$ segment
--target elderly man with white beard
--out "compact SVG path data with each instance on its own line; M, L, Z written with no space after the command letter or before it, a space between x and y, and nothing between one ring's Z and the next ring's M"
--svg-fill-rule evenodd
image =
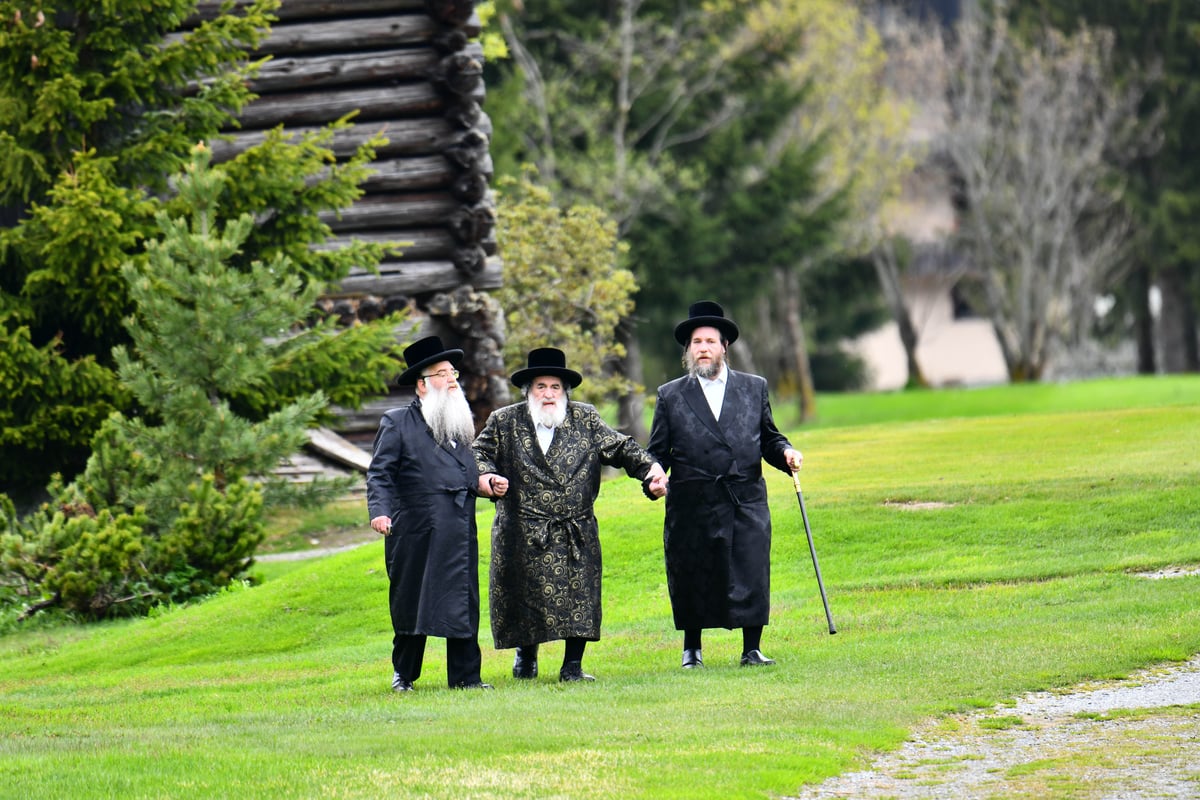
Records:
M493 688L480 680L481 654L478 639L480 608L477 531L475 513L478 475L470 444L475 434L471 410L457 382L463 350L445 348L439 337L430 336L413 343L403 352L407 368L396 381L400 386L415 385L416 398L409 406L387 411L380 420L367 477L367 501L371 527L385 536L385 559L389 583L389 608L394 633L392 690L409 693L420 676L427 636L446 638L448 684L454 688Z
M593 506L600 489L602 465L616 467L643 482L644 490L655 498L666 494L666 473L635 440L607 426L593 406L569 400L569 392L582 382L581 374L567 368L564 352L554 348L539 348L529 352L527 367L512 374L511 382L522 390L525 400L494 411L473 444L479 475L479 494L495 498L498 504L492 530L489 594L492 632L497 649L516 648L512 675L519 679L536 679L539 644L560 639L565 640L560 682L592 681L596 678L581 670L586 643L600 639L602 554Z

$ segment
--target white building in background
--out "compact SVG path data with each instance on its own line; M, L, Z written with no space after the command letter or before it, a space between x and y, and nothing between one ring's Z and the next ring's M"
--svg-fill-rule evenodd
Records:
M900 201L890 211L887 228L906 237L915 251L903 277L903 291L913 324L918 334L917 360L928 383L934 387L1000 384L1008 381L1007 367L990 320L974 312L959 296L957 284L969 270L948 249L946 244L957 222L946 177L948 171L933 160L924 164L905 181ZM896 323L890 321L882 327L847 344L847 349L862 358L867 368L867 390L889 390L902 388L908 380L907 361ZM932 140L938 119L934 110L922 107L913 121L912 135L928 143Z
M1003 383L1008 381L1007 367L989 320L974 314L956 295L956 284L966 270L947 254L945 243L956 226L956 212L952 203L946 168L934 155L905 181L900 202L893 207L885 226L908 239L914 251L912 263L906 268L903 291L919 340L916 358L930 386L971 386ZM890 390L903 387L908 379L906 357L895 322L889 322L881 328L846 344L846 349L862 358L867 366L867 390ZM939 92L916 86L918 90L909 135L912 142L933 151L947 112ZM951 25L961 13L961 0L919 0L881 7L879 23L886 28L889 11L902 15L920 13Z
M956 316L957 303L943 281L914 279L905 286L905 293L914 315L914 322L920 334L917 358L927 380L933 387L988 385L1008 382L1005 362L990 322L977 316ZM847 344L847 349L864 360L868 373L867 390L890 390L902 388L907 380L907 361L896 323L889 322L882 327Z

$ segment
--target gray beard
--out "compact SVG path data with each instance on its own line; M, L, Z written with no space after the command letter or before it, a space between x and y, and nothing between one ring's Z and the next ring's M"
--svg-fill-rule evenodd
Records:
M567 398L565 394L561 394L556 401L554 409L548 412L542 409L540 402L536 402L531 395L527 400L527 405L534 422L550 428L556 428L562 425L566 416Z
M470 443L474 438L474 429L473 416L469 405L461 390L453 392L446 388L438 389L431 386L422 399L421 410L426 422L429 426L436 441L443 445L451 441L459 443Z
M683 359L683 364L692 377L708 379L709 380L714 379L719 375L724 364L724 355L715 357L709 365L699 365L690 352L685 352Z

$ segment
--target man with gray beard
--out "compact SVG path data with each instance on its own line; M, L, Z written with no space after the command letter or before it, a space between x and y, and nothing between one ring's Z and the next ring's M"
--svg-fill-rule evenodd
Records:
M380 420L367 477L367 502L371 527L385 537L385 560L389 582L389 608L394 634L392 655L394 692L409 692L420 675L427 636L446 638L448 683L453 688L493 688L480 680L481 653L477 638L480 610L477 532L475 514L478 475L470 445L474 432L470 408L457 381L463 350L445 348L439 337L429 336L414 343L403 352L407 368L396 381L400 386L415 385L416 397L408 407L389 410Z
M601 552L597 520L592 509L600 489L602 465L623 468L629 476L642 480L646 492L657 497L666 493L666 475L660 466L631 438L607 426L593 406L569 400L569 392L582 382L581 374L566 367L565 353L555 348L538 348L528 353L527 367L512 374L511 381L522 390L525 400L494 411L474 443L480 494L497 499L497 507L492 532L489 596L492 631L497 649L516 648L512 675L519 679L536 679L539 644L565 639L563 662L559 672L560 682L594 681L594 677L582 671L582 660L587 642L599 640L601 620Z
M703 628L742 628L741 666L763 666L776 663L760 651L762 631L769 619L771 523L761 461L789 474L801 467L802 456L774 426L765 379L729 369L726 359L728 345L738 338L739 329L716 302L703 301L691 304L689 318L675 326L675 338L685 349L682 361L689 374L659 386L648 449L670 474L671 485L664 521L664 545L668 587L676 629L684 632L682 668L703 668L701 632Z

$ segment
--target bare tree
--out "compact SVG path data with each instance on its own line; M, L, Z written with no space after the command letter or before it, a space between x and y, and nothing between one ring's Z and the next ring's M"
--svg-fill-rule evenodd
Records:
M1083 28L1070 37L1048 29L1032 45L1024 45L1009 31L1001 4L994 17L966 17L956 29L954 42L946 45L949 115L944 145L959 180L963 207L959 239L980 275L976 295L991 320L1012 381L1039 380L1047 364L1054 342L1077 336L1089 320L1095 297L1119 277L1131 229L1122 206L1122 187L1117 166L1134 153L1136 116L1134 112L1144 90L1136 84L1116 85L1112 68L1112 36L1108 31Z
M886 59L880 71L880 82L897 100L910 104L903 137L895 137L880 148L882 156L905 176L910 196L895 200L878 192L871 213L861 215L864 241L869 245L870 258L906 356L907 371L906 388L929 386L918 357L922 325L920 309L912 307L904 289L914 252L920 248L943 250L951 231L944 217L924 207L930 196L939 198L949 193L943 166L936 161L936 152L931 153L930 143L944 130L946 115L946 61L937 24L890 3L871 3L865 12L879 30ZM924 279L934 281L939 289L949 290L961 276L959 271L940 270ZM917 205L916 214L905 206ZM939 266L947 259L937 258Z
M908 356L910 381L925 385L916 360L917 330L901 291L900 266L891 245L896 232L889 218L899 198L904 179L912 173L921 156L924 142L912 134L916 112L921 106L918 95L929 86L927 72L918 65L925 52L917 43L897 49L897 41L909 42L921 31L915 26L891 26L884 35L884 11L872 3L863 3L863 14L853 5L815 5L808 11L815 35L808 36L787 67L793 84L809 86L809 99L793 113L792 125L775 142L777 150L791 144L811 145L819 141L836 142L823 162L820 191L807 202L814 209L837 193L843 197L849 210L840 222L838 234L825 251L796 254L791 276L776 275L777 326L781 332L783 373L796 379L802 421L815 416L815 392L801 318L802 282L796 278L833 256L870 256Z

